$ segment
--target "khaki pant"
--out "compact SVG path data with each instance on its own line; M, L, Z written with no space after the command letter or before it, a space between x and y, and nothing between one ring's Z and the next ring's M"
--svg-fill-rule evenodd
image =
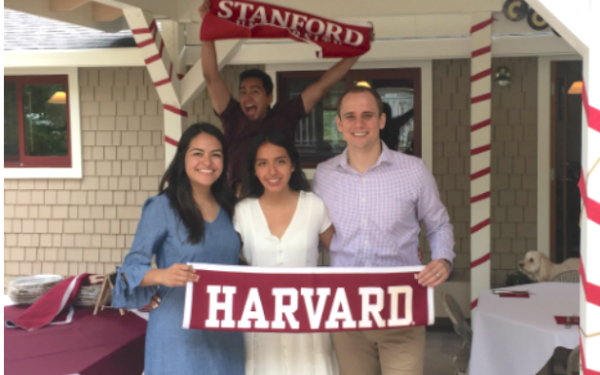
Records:
M423 375L425 340L425 326L385 330L343 332L333 333L332 335L341 375Z

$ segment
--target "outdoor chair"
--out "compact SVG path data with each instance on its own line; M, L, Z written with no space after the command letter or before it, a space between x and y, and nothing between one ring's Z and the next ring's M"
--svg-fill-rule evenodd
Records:
M578 346L570 352L567 363L567 375L573 375L577 374L578 375L580 372L580 346Z
M454 330L463 341L463 345L454 358L454 375L467 375L469 362L472 336L472 330L462 310L455 299L449 293L443 293L443 303L445 310L446 310L453 325Z
M579 283L580 279L579 271L573 270L569 271L563 272L555 276L552 281L556 282Z

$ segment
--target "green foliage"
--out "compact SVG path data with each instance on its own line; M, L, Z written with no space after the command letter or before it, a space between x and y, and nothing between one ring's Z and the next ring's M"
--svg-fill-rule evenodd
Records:
M515 272L507 275L506 281L505 282L505 286L509 286L522 285L527 284L534 283L534 281L528 278L525 274L520 271Z
M65 92L65 86L58 84L47 84L43 85L22 85L23 97L23 103L25 118L25 136L26 154L32 156L64 156L68 155L68 144L67 115L66 104L56 104L48 103L48 100L58 91Z

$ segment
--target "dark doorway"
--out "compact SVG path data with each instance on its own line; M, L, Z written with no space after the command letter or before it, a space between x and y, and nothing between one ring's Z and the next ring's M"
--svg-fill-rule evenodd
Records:
M552 63L552 125L551 148L551 166L552 170L551 195L551 254L554 262L561 262L568 258L580 256L580 226L581 198L577 184L579 180L581 171L582 112L582 101L580 93L568 93L574 82L582 81L582 61L565 61Z

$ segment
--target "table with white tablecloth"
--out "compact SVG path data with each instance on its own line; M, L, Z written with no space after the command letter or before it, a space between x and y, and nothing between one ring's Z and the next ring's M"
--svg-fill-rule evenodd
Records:
M469 370L470 375L535 375L548 362L557 346L573 350L579 343L579 330L576 324L570 328L556 323L555 316L579 316L579 300L580 286L576 283L567 283L547 282L506 288L502 290L527 291L531 294L529 298L503 298L489 290L480 293L477 307L473 312L473 338Z

